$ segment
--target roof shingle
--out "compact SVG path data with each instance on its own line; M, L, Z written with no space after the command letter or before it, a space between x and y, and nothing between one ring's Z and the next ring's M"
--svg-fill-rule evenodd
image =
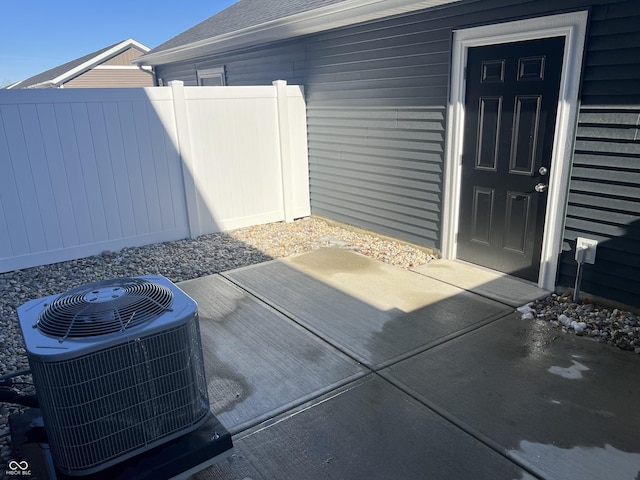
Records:
M222 11L156 47L148 53L151 54L186 45L220 35L237 31L272 21L345 1L346 0L241 0Z

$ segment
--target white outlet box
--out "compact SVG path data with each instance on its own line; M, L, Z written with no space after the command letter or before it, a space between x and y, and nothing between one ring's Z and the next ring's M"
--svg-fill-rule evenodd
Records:
M579 261L578 256L581 251L584 251L582 259L583 263L594 264L595 262L596 253L598 242L597 240L580 237L577 237L576 242L576 261Z

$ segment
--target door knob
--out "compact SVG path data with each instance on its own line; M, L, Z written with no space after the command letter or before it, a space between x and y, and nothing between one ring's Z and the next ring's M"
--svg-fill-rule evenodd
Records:
M543 183L538 183L534 188L536 192L541 193L545 192L548 188L548 185Z

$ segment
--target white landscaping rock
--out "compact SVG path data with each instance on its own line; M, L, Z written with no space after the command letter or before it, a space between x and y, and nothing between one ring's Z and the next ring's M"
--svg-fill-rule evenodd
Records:
M572 322L570 318L563 314L562 314L558 316L558 320L564 327L569 328L571 327L571 322Z

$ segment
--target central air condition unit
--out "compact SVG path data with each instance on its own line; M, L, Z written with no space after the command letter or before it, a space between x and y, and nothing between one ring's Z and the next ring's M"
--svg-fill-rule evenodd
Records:
M18 314L54 464L61 472L71 475L84 475L97 472L198 428L206 419L209 406L196 303L169 280L160 275L107 280L84 285L63 294L30 301L18 308Z

